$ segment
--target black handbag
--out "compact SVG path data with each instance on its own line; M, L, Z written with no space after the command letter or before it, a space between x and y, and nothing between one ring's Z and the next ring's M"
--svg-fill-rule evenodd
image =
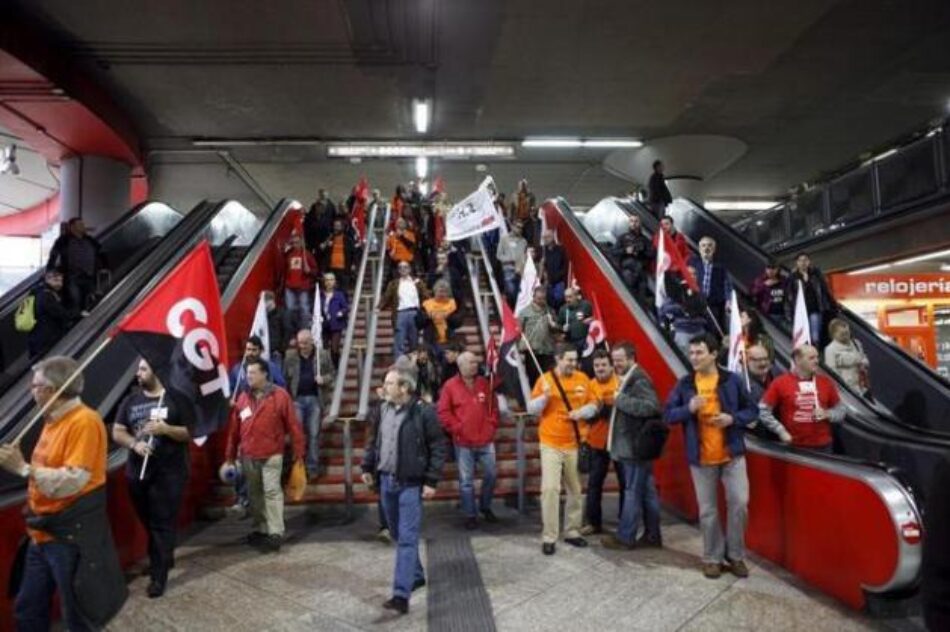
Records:
M644 420L637 434L634 449L634 453L636 460L641 462L652 461L660 457L669 434L669 427L658 417L652 417Z
M590 473L593 456L591 448L588 443L581 438L577 421L573 419L571 419L576 441L578 444L578 461L577 465L579 473L586 474ZM551 375L566 407L569 413L573 410L561 383L552 370Z

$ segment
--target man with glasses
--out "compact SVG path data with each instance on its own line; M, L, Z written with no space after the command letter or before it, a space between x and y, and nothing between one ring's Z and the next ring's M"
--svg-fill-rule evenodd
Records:
M412 277L411 264L407 261L401 261L397 267L398 277L389 282L383 294L379 307L380 311L392 310L393 318L393 327L395 331L394 350L394 359L404 355L417 346L418 342L418 331L417 318L423 301L431 295L423 280Z
M773 364L772 357L764 346L756 344L747 348L746 355L748 366L749 387L750 399L757 404L773 381L784 372ZM782 425L771 416L765 419L760 417L755 423L749 425L748 429L761 438L772 439L773 435L777 435L783 443L790 443L791 437Z

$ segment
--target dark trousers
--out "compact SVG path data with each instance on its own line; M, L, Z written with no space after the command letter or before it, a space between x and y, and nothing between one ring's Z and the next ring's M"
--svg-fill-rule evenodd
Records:
M21 632L48 632L50 628L51 601L54 592L58 591L65 627L71 632L84 632L93 630L78 610L78 604L72 586L72 581L78 564L79 550L75 544L54 541L41 544L30 543L27 551L22 582L15 604L16 631Z
M96 287L95 278L81 273L69 274L65 280L66 298L66 302L76 310L84 310L92 308L89 297L95 293Z
M150 579L162 585L166 583L169 570L174 564L174 550L176 543L176 525L185 487L188 479L186 475L157 469L142 481L138 480L138 472L128 479L130 497L138 517L148 533L148 551L150 562ZM155 463L150 463L150 467L155 467Z
M587 524L596 528L602 528L602 502L603 486L612 463L619 485L619 502L618 507L622 508L624 500L624 477L621 463L611 460L607 450L592 449L591 467L588 478L585 505L585 519Z

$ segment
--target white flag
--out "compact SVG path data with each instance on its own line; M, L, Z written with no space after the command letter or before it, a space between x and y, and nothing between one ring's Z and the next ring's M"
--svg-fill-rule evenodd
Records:
M322 339L323 319L321 292L319 283L317 283L314 292L314 297L313 314L311 326L311 332L318 349L322 348L323 343Z
M447 214L445 219L446 233L446 240L455 241L472 237L499 227L503 221L494 204L493 197L488 187L482 186L454 206Z
M749 377L747 363L745 343L742 330L741 318L736 293L733 288L731 298L731 304L729 326L729 351L727 368L730 372L743 374L747 389L750 389Z
M531 303L534 288L539 285L536 267L532 257L528 256L526 259L522 275L514 312L516 316L520 314L522 310Z
M261 357L266 360L270 360L270 351L269 330L265 297L263 292L261 292L255 313L250 333L251 336L257 336L262 342L262 348Z
M804 290L801 280L798 280L798 289L795 306L793 324L793 350L804 344L810 345L812 344L809 320L805 301Z
M670 256L666 252L666 236L661 229L661 234L658 240L656 262L655 295L655 304L657 309L662 308L667 298L665 283L665 272L670 269L672 264Z

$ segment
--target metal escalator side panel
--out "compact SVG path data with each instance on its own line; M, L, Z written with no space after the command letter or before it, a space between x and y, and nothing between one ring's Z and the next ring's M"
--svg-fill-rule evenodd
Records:
M913 498L898 480L880 468L837 458L795 450L747 437L747 462L750 484L749 519L746 541L749 548L796 573L824 591L858 609L864 605L864 592L885 592L913 587L920 569L920 518ZM603 309L609 340L632 339L637 350L637 361L651 377L662 401L687 367L624 286L613 266L563 200L543 203L541 211L548 227L557 232L585 292L595 291ZM678 513L694 520L697 516L694 491L688 468L681 429L674 426L663 455L654 466L663 502Z

